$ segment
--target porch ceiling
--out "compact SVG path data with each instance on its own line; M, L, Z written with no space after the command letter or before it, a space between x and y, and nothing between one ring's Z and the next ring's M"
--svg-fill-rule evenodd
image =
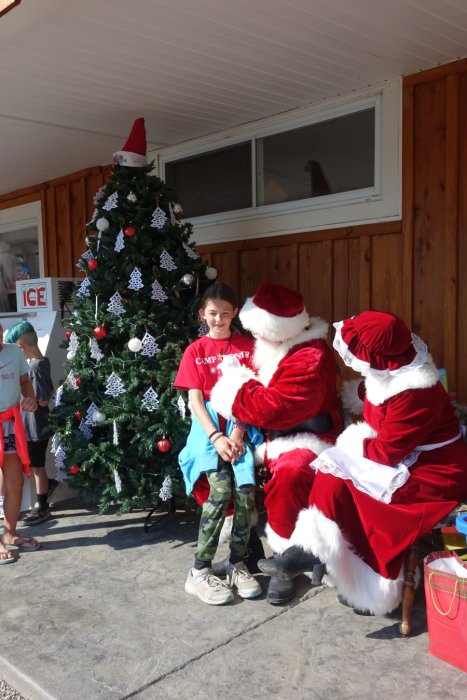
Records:
M23 0L18 7L0 18L0 195L97 164L109 163L113 152L121 148L135 116L145 116L150 149L204 135L435 66L467 55L467 3L463 0Z

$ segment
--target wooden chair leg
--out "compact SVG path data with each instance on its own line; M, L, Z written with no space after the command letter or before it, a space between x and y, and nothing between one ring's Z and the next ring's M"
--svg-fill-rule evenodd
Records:
M405 568L404 579L402 587L402 620L399 627L401 635L405 637L409 636L411 631L411 616L415 593L415 572L420 560L420 554L418 545L413 545L408 551L405 561Z

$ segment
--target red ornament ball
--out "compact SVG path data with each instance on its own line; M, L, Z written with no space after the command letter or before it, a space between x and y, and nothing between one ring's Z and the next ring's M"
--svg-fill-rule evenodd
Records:
M100 325L95 327L93 332L95 337L98 339L104 339L107 335L107 330L104 326L100 326Z
M127 237L131 237L136 234L136 229L132 226L128 226L123 229L123 231L125 236Z
M67 339L70 339L71 338L72 332L69 330L68 329L65 333Z
M157 450L163 453L165 453L169 452L172 447L172 446L171 442L166 438L164 438L159 440L156 444Z
M69 473L73 475L77 475L80 470L80 466L77 464L73 464L75 465L70 466L68 470Z
M81 382L81 380L78 376L75 380L76 386L80 386Z
M82 417L82 415L81 411L77 410L78 411L75 411L74 415L76 419L76 420L81 421Z
M99 265L99 261L94 258L90 258L87 264L89 270L93 271L96 270Z

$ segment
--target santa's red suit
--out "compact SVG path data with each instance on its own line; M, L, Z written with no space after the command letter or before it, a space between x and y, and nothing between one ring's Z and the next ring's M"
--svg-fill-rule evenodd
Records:
M301 512L290 542L319 557L342 596L354 607L377 614L389 613L400 603L404 556L409 546L426 534L467 496L467 451L451 401L439 380L439 374L423 342L409 331L403 322L392 314L370 311L337 324L334 345L346 364L364 375L365 393L363 403L364 422L349 426L339 437L335 448L321 454L314 466L318 469L309 501L309 507Z
M268 541L274 552L280 553L287 547L299 512L306 506L315 475L309 464L324 449L334 443L341 425L336 386L337 365L332 352L325 342L329 324L319 318L309 316L305 309L302 296L277 284L261 283L254 297L248 299L240 312L240 319L244 327L252 332L256 339L253 361L258 373L238 365L233 368L231 359L227 359L219 366L223 374L212 390L211 402L216 411L227 418L233 417L266 430L268 437L261 455L271 476L265 487L265 504L268 519L267 530Z

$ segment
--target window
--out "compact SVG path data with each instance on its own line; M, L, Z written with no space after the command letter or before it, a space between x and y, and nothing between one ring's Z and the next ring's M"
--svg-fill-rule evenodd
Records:
M374 187L375 181L375 109L371 108L256 140L257 158L257 205L266 205L299 200Z
M252 189L251 174L252 170L251 146L250 141L226 148L219 149L191 157L165 163L165 178L166 184L174 188L178 199L183 205L184 217L188 218L247 208L252 206Z
M349 96L344 96L284 113L159 150L152 155L157 159L161 177L174 187L187 220L192 221L197 243L204 244L327 229L344 226L400 219L401 213L401 80L375 86Z

